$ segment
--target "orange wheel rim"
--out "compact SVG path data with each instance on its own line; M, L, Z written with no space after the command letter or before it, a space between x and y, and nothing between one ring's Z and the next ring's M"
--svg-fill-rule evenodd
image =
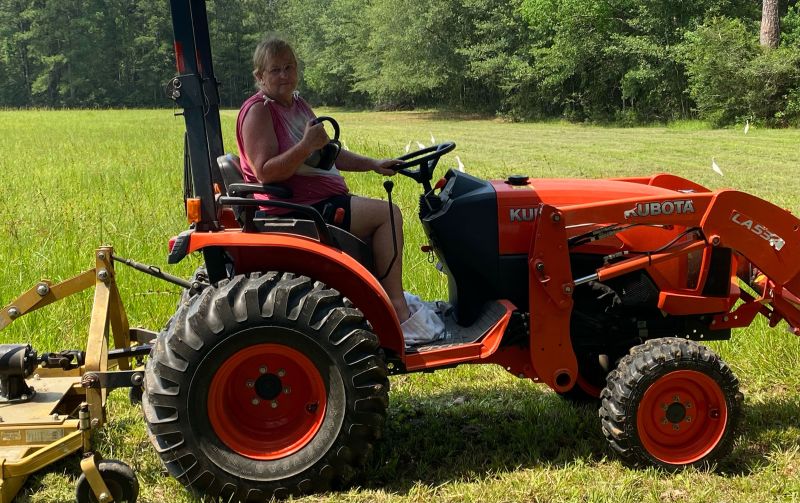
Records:
M275 460L291 455L306 446L318 432L324 420L326 408L326 388L320 372L309 358L295 349L279 344L257 344L238 351L228 358L216 371L208 391L208 415L213 429L222 442L235 452L246 457L259 460Z
M668 464L683 465L697 462L710 453L720 442L724 434L728 418L728 411L725 397L718 383L702 372L691 370L680 370L666 374L653 383L645 393L637 411L637 425L641 441L648 453L660 461Z

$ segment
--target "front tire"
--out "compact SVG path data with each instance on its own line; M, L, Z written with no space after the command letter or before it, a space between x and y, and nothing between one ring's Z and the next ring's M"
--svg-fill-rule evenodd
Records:
M261 501L327 489L335 481L345 481L363 464L382 431L388 404L387 366L379 356L379 344L358 310L347 306L340 293L308 278L272 272L263 275L239 276L209 288L178 310L171 325L159 336L146 367L144 409L151 439L169 472L196 493L220 500Z
M603 432L613 449L626 461L633 465L649 464L671 469L692 465L705 466L721 459L730 452L741 417L743 397L739 391L737 379L725 362L709 349L692 341L673 338L653 339L633 349L608 376L607 383L601 394L602 404L599 410Z

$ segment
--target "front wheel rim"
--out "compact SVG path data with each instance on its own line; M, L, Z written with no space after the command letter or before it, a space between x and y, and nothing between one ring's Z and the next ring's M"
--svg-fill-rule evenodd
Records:
M646 391L639 405L637 413L637 426L642 444L649 454L663 463L675 465L684 465L694 463L704 458L718 446L724 436L728 419L728 408L724 393L719 384L707 374L693 370L681 370L668 373L656 380Z
M285 345L269 343L253 345L240 350L228 357L215 373L208 391L208 415L213 429L222 442L238 454L255 460L277 460L295 453L310 443L323 424L327 403L325 383L316 365L303 353Z

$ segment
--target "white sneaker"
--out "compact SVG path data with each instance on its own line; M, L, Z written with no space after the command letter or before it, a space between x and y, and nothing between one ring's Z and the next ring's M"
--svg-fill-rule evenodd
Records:
M439 314L428 304L435 305L434 303L426 303L420 300L417 296L404 292L405 297L411 314L409 318L400 325L402 329L406 346L427 344L446 337L445 325Z

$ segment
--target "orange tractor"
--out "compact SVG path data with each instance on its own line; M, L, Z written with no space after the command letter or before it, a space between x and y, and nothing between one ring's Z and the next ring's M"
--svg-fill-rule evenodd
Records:
M449 285L448 308L441 311L448 337L423 346L408 346L365 243L324 220L314 208L251 199L256 192L280 193L283 188L241 183L235 156L224 156L204 0L171 0L178 71L167 92L184 111L186 127L187 212L193 225L171 241L170 264L195 251L203 254L206 266L194 276L176 313L155 340L144 370L142 405L152 442L170 474L196 493L216 499L255 501L323 490L349 477L363 464L381 434L387 414L390 375L449 368L462 364L497 364L516 376L540 381L567 398L597 400L603 432L613 450L629 463L674 468L712 463L729 453L744 406L736 377L718 355L699 342L729 339L732 329L749 325L760 312L774 326L784 319L795 332L800 325L800 223L796 217L764 200L734 190L713 191L674 175L595 180L533 179L519 175L489 182L455 170L434 177L437 160L456 146L450 142L407 155L397 170L421 185L419 219ZM266 204L282 204L308 216L294 219L265 216L258 209Z
M442 311L448 337L423 346L408 346L364 242L328 223L311 207L293 206L308 219L275 218L259 213L265 203L248 197L257 192L278 193L282 188L241 183L234 155L223 156L203 1L172 2L179 74L168 90L183 109L187 128L187 169L193 189L186 197L193 226L172 241L171 264L193 251L204 254L206 267L195 279L201 287L190 294L156 341L145 369L143 408L152 439L169 472L197 493L249 501L322 490L355 472L380 437L388 405L389 375L440 369L468 363L496 363L514 375L540 381L568 398L598 399L602 430L613 449L628 462L673 468L714 462L730 450L743 409L737 379L720 357L697 341L728 339L733 328L748 326L760 312L774 325L783 320L800 329L800 301L791 292L800 292L800 219L757 197L734 191L714 191L672 175L602 180L531 179L522 175L489 182L452 169L439 179L433 175L438 159L456 146L449 142L406 155L397 170L421 185L419 219L449 285L449 308Z

